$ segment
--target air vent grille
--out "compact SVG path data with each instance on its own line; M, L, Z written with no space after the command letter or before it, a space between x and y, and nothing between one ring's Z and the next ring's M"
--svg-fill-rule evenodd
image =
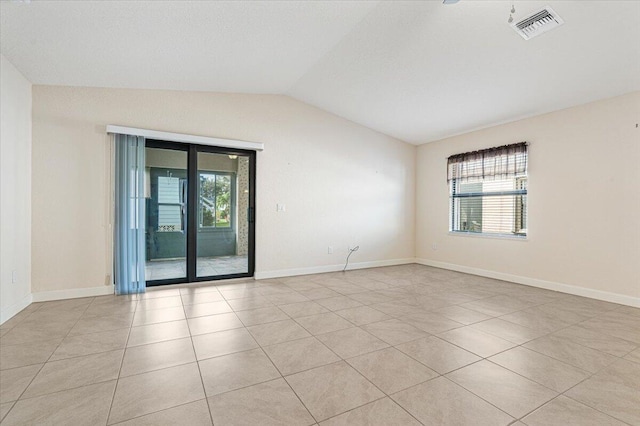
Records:
M512 28L526 40L528 40L543 33L562 25L564 22L552 8L548 6L516 22L511 24Z

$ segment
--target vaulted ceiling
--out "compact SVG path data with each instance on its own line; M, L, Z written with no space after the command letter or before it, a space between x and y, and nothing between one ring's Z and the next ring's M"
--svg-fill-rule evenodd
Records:
M460 133L640 89L640 1L515 1L515 20L549 4L564 20L566 24L526 42L507 23L511 3L500 1L463 0L450 6L438 1L262 1L252 2L170 1L33 1L0 2L0 50L33 84L285 94L410 143L419 144Z

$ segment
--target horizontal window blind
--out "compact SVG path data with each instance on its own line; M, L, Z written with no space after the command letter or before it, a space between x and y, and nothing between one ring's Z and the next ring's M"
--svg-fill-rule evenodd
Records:
M511 145L456 155L448 158L448 179L450 186L450 225L449 230L453 232L495 235L506 235L524 237L527 233L527 143Z
M163 232L176 232L182 230L182 220L181 205L158 205L158 231Z
M164 177L160 176L158 179L158 203L180 203L180 179L172 177Z
M449 182L454 179L460 181L475 181L512 178L521 175L526 174L527 168L527 142L522 142L515 144L453 155L448 158L447 167L448 165L447 179Z

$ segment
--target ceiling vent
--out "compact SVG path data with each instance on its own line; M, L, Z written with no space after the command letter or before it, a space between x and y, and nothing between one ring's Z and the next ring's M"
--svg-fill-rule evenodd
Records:
M526 40L528 40L541 34L551 30L565 23L551 7L547 6L517 22L511 24L512 28Z

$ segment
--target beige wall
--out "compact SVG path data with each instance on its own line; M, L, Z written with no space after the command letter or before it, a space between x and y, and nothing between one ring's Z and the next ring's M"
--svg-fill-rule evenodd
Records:
M363 127L285 96L33 86L33 258L32 279L34 292L103 287L110 273L111 233L110 181L111 159L105 125L112 124L173 132L264 142L265 148L257 157L257 206L256 271L263 276L296 269L329 267L344 263L348 245L359 244L361 249L352 256L351 262L389 261L414 257L415 147ZM276 203L286 204L286 212L276 212ZM329 245L334 246L334 255L326 254Z
M638 298L640 294L640 154L640 92L600 101L423 145L418 148L417 173L417 232L416 257L431 263L474 272L488 271L537 285L544 285L548 282L577 287L565 289L593 297L606 297L607 293ZM527 241L448 235L448 186L446 180L446 163L448 155L484 148L519 142L529 141L529 219Z
M0 323L4 322L31 302L31 222L31 120L32 90L31 85L5 57L0 54L0 276Z

